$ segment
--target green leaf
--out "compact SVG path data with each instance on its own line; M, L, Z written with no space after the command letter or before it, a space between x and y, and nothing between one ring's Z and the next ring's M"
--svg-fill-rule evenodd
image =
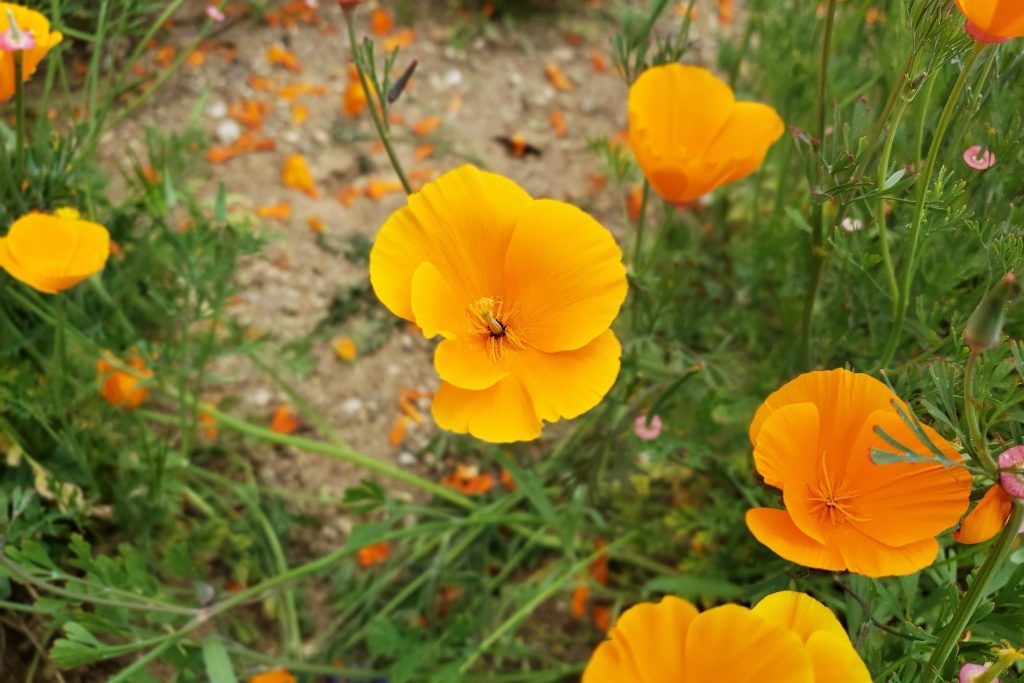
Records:
M407 645L398 628L387 618L383 616L377 616L370 621L366 628L366 643L372 657L391 656L403 650Z
M495 458L511 475L516 483L520 487L527 498L547 524L564 535L566 531L566 525L560 524L558 516L539 479L531 472L523 469L512 458L499 454Z
M354 528L348 537L346 543L347 548L357 549L373 545L380 542L381 537L389 532L391 525L386 522L373 523L360 525Z
M202 644L203 657L210 683L237 683L237 679L232 666L230 658L219 635L209 635Z

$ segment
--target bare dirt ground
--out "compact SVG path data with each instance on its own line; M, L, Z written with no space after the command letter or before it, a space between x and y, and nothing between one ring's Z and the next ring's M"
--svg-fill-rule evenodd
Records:
M358 235L370 241L387 216L406 202L400 191L371 200L364 191L373 181L393 181L395 177L375 138L367 111L352 119L342 111L343 96L348 84L348 45L341 12L333 1L322 0L318 13L278 14L278 21L234 14L205 49L203 63L186 65L149 107L110 136L138 149L144 127L154 126L166 132L185 130L194 111L214 146L229 144L243 130L230 115L249 101L263 107L262 126L250 134L275 141L275 150L245 154L217 165L201 160L210 194L223 182L233 210L255 214L263 207L286 203L291 217L281 220L255 219L274 237L260 256L245 263L240 276L241 297L230 313L278 346L309 337L327 317L334 297L367 279L365 262L354 262L322 245L340 246ZM610 184L600 187L601 164L586 142L593 137L617 135L626 126L626 86L612 66L611 37L616 29L613 2L570 3L573 11L518 18L459 13L424 0L412 3L415 40L401 51L396 70L419 59L413 84L393 109L397 147L408 172L423 180L468 161L512 178L533 195L563 199L590 211L621 239L625 232L622 193ZM431 365L432 343L407 330L391 335L376 352L360 352L355 362L343 362L331 347L334 336L349 333L362 346L358 322L314 335L303 372L280 370L354 449L407 467L426 468L416 454L433 429L427 409L423 426L411 422L401 445L389 444L401 389L433 390L438 382ZM313 455L276 449L252 455L266 484L334 498L366 475L348 465ZM243 359L229 359L214 368L226 392L243 399L238 411L265 420L288 397ZM318 194L316 198L282 185L282 164L290 154L301 154L309 161ZM710 55L717 23L714 2L698 2L699 14L692 34L700 55ZM378 47L407 27L397 24L385 35L373 35L369 19L377 6L395 11L395 3L363 2L357 13L361 34L374 36ZM494 138L519 133L543 154L516 157ZM187 28L202 21L203 3L197 3L171 34L183 45ZM337 543L349 522L333 518L323 530L322 542ZM277 45L296 57L292 66L271 63L268 51ZM428 117L440 117L440 127L425 136L412 133L415 124ZM554 64L569 80L568 89L557 89L545 71ZM282 87L311 86L293 102L279 96ZM437 151L419 162L413 156L423 144L432 144ZM558 136L551 119L554 110L564 116L564 136ZM678 25L679 14L669 11L665 30ZM310 229L309 219L323 221L322 237ZM295 104L305 108L307 119L297 120ZM338 193L349 192L350 207L338 200Z

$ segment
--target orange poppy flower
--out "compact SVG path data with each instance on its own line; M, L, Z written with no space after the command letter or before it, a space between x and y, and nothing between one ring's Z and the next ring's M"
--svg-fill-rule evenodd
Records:
M699 613L691 603L676 597L665 597L658 603L639 603L622 614L606 640L596 648L582 676L582 683L703 683L709 681L727 681L731 683L870 683L871 676L839 621L825 605L803 593L784 591L766 597L752 609L732 604L724 605Z
M978 544L989 540L998 534L1006 524L1012 511L1013 499L1000 485L994 485L988 489L982 498L975 506L971 512L965 516L961 522L959 529L953 532L953 537L957 542L965 544Z
M282 434L291 434L300 426L300 422L291 412L289 406L281 404L276 409L271 418L270 429L275 432Z
M395 314L418 325L426 337L443 336L433 360L443 382L433 399L432 412L438 426L494 442L529 440L539 436L543 422L575 417L594 407L612 386L619 371L621 347L610 327L625 297L627 285L622 253L611 234L592 218L572 205L548 199L535 200L509 179L465 165L447 173L409 197L407 206L393 213L377 235L370 257L370 279L377 296Z
M639 76L630 89L628 101L629 141L639 165L654 188L667 202L680 203L693 200L724 184L747 176L761 164L769 148L784 132L783 122L771 107L758 103L736 101L728 85L703 68L670 64L649 69Z
M30 32L34 44L31 48L20 51L22 56L22 81L27 82L35 72L38 65L52 48L62 41L63 35L57 31L50 31L50 23L45 16L34 10L12 3L0 2L0 34L11 30L8 13L13 16L19 32ZM0 50L0 103L7 101L15 95L15 70L14 55L12 51Z
M0 238L0 266L16 279L44 293L55 294L73 286L102 270L109 256L111 239L106 228L96 223L80 219L76 210L60 210L57 215L31 213L21 217L12 224L5 237Z
M285 669L278 669L265 672L251 676L248 683L296 683L297 678Z
M955 0L956 4L967 19L967 31L980 42L993 43L1024 36L1024 4L1017 0Z
M361 567L366 568L378 564L384 563L388 558L390 554L390 547L388 542L383 542L362 548L357 551L357 558Z
M386 36L392 32L394 26L394 22L390 12L386 9L382 8L376 8L371 13L371 30L378 36Z
M117 368L113 362L111 356L107 355L96 362L97 375L101 385L100 393L109 405L127 410L133 410L139 407L148 396L148 390L145 386L141 386L142 382L137 375ZM136 354L126 363L135 370L137 374L147 378L152 377L152 372L146 366L144 360Z
M350 336L341 336L334 341L333 348L337 356L344 361L352 361L358 356L358 350L355 342Z
M756 413L750 429L756 467L768 485L782 490L785 510L758 508L747 511L746 523L755 537L785 559L810 567L834 571L847 570L873 577L911 574L931 564L940 549L935 537L956 523L967 508L972 479L965 467L917 462L876 464L869 455L873 449L890 452L895 448L879 433L879 429L916 454L933 457L932 451L901 418L895 406L910 411L884 384L869 376L839 369L805 373L770 395ZM932 428L921 425L928 438L950 461L962 462L960 454Z

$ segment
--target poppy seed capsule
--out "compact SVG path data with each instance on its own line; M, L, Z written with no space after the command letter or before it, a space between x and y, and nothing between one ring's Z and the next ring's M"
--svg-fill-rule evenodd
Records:
M965 343L970 347L972 353L978 353L996 346L999 342L1004 321L1004 309L1006 301L1016 290L1016 276L1011 272L1005 275L985 296L971 315L967 323L964 334Z

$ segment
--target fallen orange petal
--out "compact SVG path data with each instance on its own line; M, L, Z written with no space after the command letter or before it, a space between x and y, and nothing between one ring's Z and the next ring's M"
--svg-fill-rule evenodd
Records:
M202 65L205 61L205 54L202 52L197 50L190 53L186 60L187 64L192 67L196 67Z
M398 447L404 439L408 420L409 418L404 415L400 415L394 424L388 436L388 443L394 447Z
M586 616L587 610L587 602L589 595L589 588L584 584L580 584L572 593L570 604L570 616L575 619L580 620Z
M611 610L609 606L603 605L595 605L592 611L592 619L595 626L603 632L607 633L611 628Z
M378 36L387 36L392 32L394 25L393 19L391 14L388 10L378 7L371 12L370 23L372 32Z
M500 481L503 487L510 491L515 491L517 487L516 483L510 472L503 467L500 473Z
M357 556L360 567L367 568L373 565L380 564L386 561L390 554L390 547L388 542L382 542L377 544L365 547L357 551Z
M419 162L431 156L435 150L435 146L431 144L424 144L417 147L414 154L415 161Z
M295 103L292 108L292 123L298 125L304 123L309 117L309 109L300 103Z
M319 234L324 232L326 228L325 222L320 218L316 216L310 216L307 220L308 227L312 231Z
M302 69L295 54L277 45L273 45L267 48L267 59L273 65L280 66L294 73L300 73Z
M350 336L343 336L336 339L333 344L333 348L338 357L345 361L353 361L357 356L358 350L355 342Z
M356 200L363 194L359 188L352 186L348 186L340 189L335 193L335 197L345 208L350 208L354 205Z
M384 52L391 52L395 49L409 47L415 40L415 31L410 28L406 28L399 31L389 38L383 41L382 45Z
M290 409L286 404L280 404L271 418L270 429L275 432L282 434L292 434L299 426L299 420L291 414Z
M249 83L255 90L268 91L273 88L271 81L268 79L254 74L249 76Z
M641 185L634 185L628 190L627 200L628 212L630 220L635 221L639 219L642 206L643 191Z
M591 53L591 65L594 72L601 73L608 71L608 62L601 50L594 48Z
M319 191L316 187L308 162L302 155L292 154L287 157L282 168L282 181L286 187L300 190L314 199L319 196Z
M257 213L260 217L264 218L280 220L286 220L290 218L292 213L292 209L291 205L285 202L281 202L273 205L265 205L257 208Z
M549 63L545 68L545 74L552 85L559 90L566 91L572 90L574 86L565 75L557 64L553 63Z
M296 677L285 669L277 669L271 671L260 673L249 678L249 683L296 683Z
M558 137L565 137L567 133L564 114L561 110L556 109L551 111L550 118L553 130Z
M412 131L415 135L420 136L428 135L437 129L441 123L440 118L432 116L424 118L416 122L412 127Z
M175 46L171 45L163 45L156 51L155 60L158 65L164 68L170 67L175 57L177 50Z
M366 186L365 191L366 196L374 200L377 200L386 195L391 193L402 192L404 189L400 181L371 180Z

